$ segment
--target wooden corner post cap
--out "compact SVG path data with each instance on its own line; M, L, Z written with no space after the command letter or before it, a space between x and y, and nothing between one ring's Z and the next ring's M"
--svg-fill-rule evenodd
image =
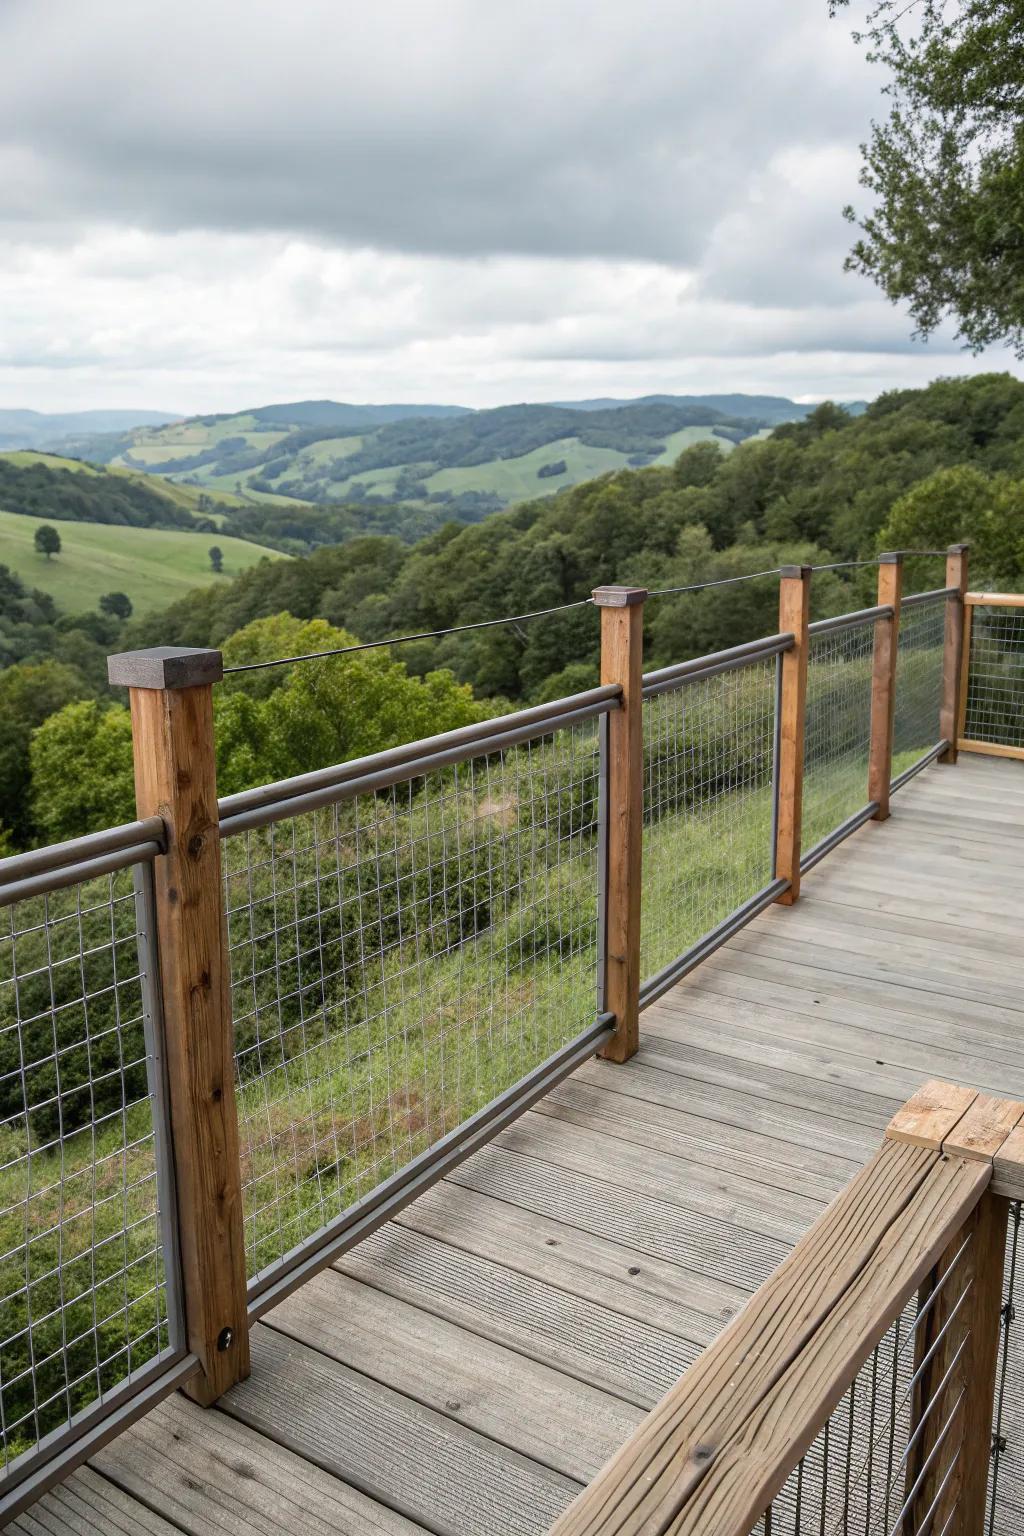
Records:
M156 690L176 690L198 686L210 685L223 679L223 662L221 652L215 649L161 646L153 648L115 654L108 657L108 681L113 685Z
M592 599L596 606L617 608L633 606L643 603L648 595L648 589L641 587L608 585L592 589Z

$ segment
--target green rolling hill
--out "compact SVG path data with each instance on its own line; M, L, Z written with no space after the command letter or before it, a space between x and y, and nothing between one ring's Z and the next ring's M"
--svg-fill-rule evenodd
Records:
M33 547L36 528L49 520L0 510L0 565L6 565L30 587L49 593L65 612L78 613L96 608L100 596L117 590L126 593L138 615L160 609L191 590L233 577L262 559L287 558L252 542L218 533L210 534L149 527L133 527L87 522L54 521L62 542L61 553L48 560ZM208 550L215 543L223 553L223 575L212 571Z
M749 415L741 412L743 396L728 397L729 410L716 398L660 396L636 402L522 405L475 411L452 407L364 407L319 400L267 406L229 415L195 417L90 441L88 456L117 469L139 472L213 496L267 504L359 502L365 504L447 509L452 517L468 521L514 502L544 496L607 471L671 461L691 442L713 437L727 453L736 443L770 429L786 416L798 420L808 408L790 402L753 398Z

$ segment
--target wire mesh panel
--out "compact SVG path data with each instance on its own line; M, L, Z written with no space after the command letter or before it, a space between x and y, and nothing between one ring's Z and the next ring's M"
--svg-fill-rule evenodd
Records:
M1016 1536L1024 1527L1024 1309L1024 1244L1021 1240L1021 1202L1011 1202L1006 1258L1004 1268L1004 1293L1001 1317L1001 1334L993 1431L992 1460L989 1487L988 1536Z
M942 699L945 613L948 599L944 595L909 607L901 613L898 632L894 709L892 769L894 779L937 745L940 738L940 712Z
M55 1438L86 1410L99 1411L146 1367L181 1350L174 1261L167 1262L169 1169L157 1164L162 1145L161 1092L150 1010L148 865L111 873L0 907L0 1457L4 1469L46 1436Z
M644 700L644 818L641 941L642 976L651 977L675 961L741 905L769 885L773 874L773 779L777 659L772 655Z
M999 607L979 604L972 606L968 682L963 735L965 739L1024 751L1024 607Z
M806 857L821 842L866 805L871 728L872 673L874 649L874 621L813 633L809 636L806 712L802 842Z
M959 1323L970 1286L969 1238L939 1276L925 1303L910 1303L871 1353L842 1400L754 1529L752 1536L943 1536L951 1515L945 1493L954 1487L962 1403L957 1370L970 1348L970 1332ZM946 1375L930 1369L944 1341L954 1357Z
M598 725L591 720L562 728L532 742L435 770L225 839L224 874L231 967L249 1281L265 1281L287 1256L594 1021L598 942Z

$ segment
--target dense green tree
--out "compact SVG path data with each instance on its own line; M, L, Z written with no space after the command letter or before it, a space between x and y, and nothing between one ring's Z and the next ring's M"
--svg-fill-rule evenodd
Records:
M951 316L965 342L975 350L1003 341L1024 357L1024 21L1019 0L875 0L869 8L865 34L871 57L889 67L891 108L885 121L873 123L860 180L873 205L865 215L846 210L862 231L848 259L847 267L870 275L894 301L907 303L919 333L926 335ZM849 0L830 0L834 11Z
M130 618L133 611L133 606L128 596L122 592L113 592L101 596L99 600L100 611L111 617L122 621Z
M48 524L41 524L36 528L34 536L34 546L38 552L44 554L48 560L55 554L59 553L61 549L61 540L57 530Z
M135 815L133 784L131 725L127 708L107 705L97 699L69 703L45 720L33 734L30 749L32 785L32 813L42 840L56 842L131 820Z
M87 686L82 674L76 668L55 660L44 660L39 663L11 667L0 673L0 822L14 843L23 846L31 839L33 828L30 789L29 747L33 731L49 717L82 694Z
M1024 575L1024 481L1000 472L992 476L968 465L940 470L919 483L896 502L880 535L880 544L887 548L940 548L964 539L971 545L970 560L975 585L1015 589Z
M215 545L210 547L208 553L212 570L217 573L223 572L223 552L219 546Z

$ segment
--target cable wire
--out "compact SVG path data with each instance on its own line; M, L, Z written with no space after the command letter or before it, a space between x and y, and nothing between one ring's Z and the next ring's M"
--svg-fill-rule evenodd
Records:
M582 600L541 610L425 632L410 634L312 653L224 667L224 675L233 674L348 654L419 640L439 638L454 634L525 621L594 604L592 597Z

